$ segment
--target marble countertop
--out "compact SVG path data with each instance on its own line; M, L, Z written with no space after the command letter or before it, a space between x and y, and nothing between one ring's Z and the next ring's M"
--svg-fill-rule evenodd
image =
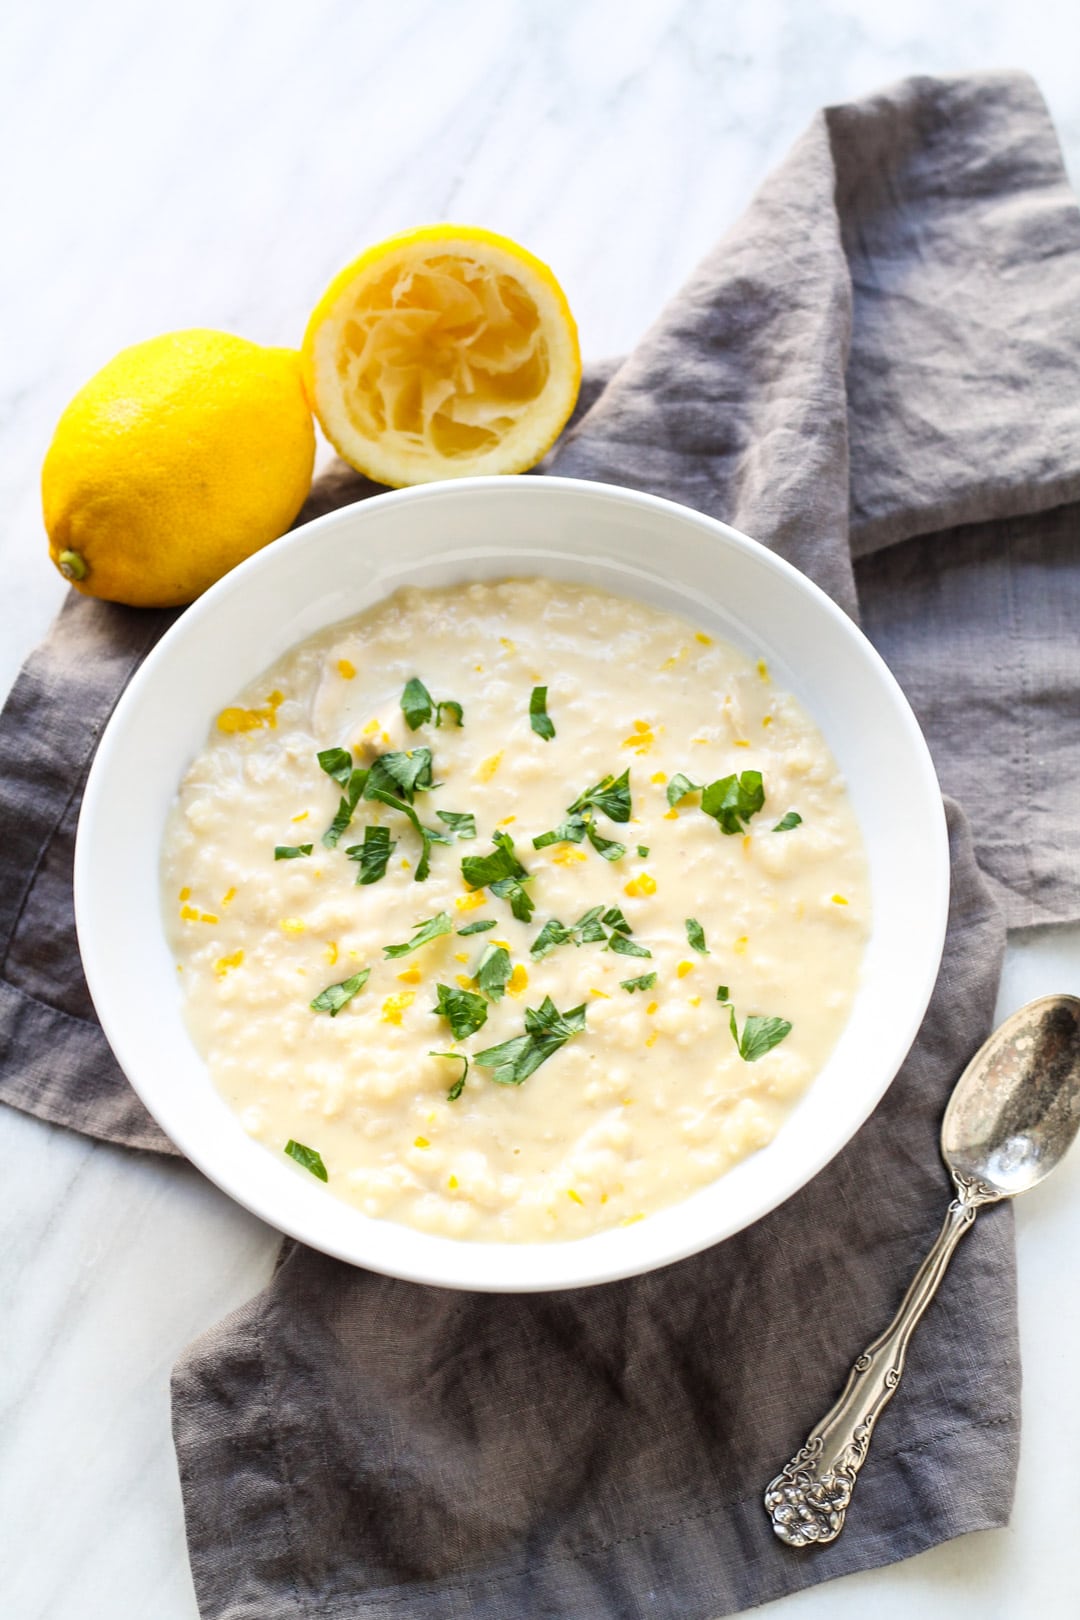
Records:
M908 0L762 0L739 8L697 0L470 1L190 0L182 7L147 7L138 0L42 0L0 18L0 115L7 250L0 258L2 339L0 692L55 613L64 587L44 557L37 474L55 418L75 388L121 346L167 329L207 324L263 341L294 344L325 281L365 243L413 223L448 217L483 223L522 240L556 267L578 316L587 356L627 350L820 104L855 96L903 74L1021 66L1036 74L1058 123L1073 179L1080 178L1080 11L1073 0ZM0 1155L5 1166L0 1277L8 1318L1 1388L4 1614L23 1620L196 1620L169 1424L168 1370L185 1344L264 1284L279 1240L185 1165L113 1150L0 1108ZM1017 1208L1025 1423L1016 1511L1009 1529L959 1540L904 1563L770 1604L778 1617L950 1617L968 1605L986 1620L1076 1613L1080 1562L1062 1510L1047 1511L1046 1484L1075 1472L1080 1446L1080 1299L1073 1258L1080 1243L1080 1153ZM1080 927L1010 941L1000 1012L1038 993L1080 985Z

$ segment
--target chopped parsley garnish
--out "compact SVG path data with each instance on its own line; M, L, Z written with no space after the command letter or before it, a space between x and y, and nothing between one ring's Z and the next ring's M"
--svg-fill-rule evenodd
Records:
M322 844L328 848L334 848L349 825L368 779L368 771L360 769L350 769L343 779L336 770L323 766L335 780L342 781L345 789L332 822L322 837ZM346 751L329 749L328 754L336 756ZM324 756L319 755L321 764Z
M803 819L799 813L794 811L788 811L775 825L772 830L775 832L782 832L791 830L801 824Z
M474 1062L491 1071L491 1078L497 1083L505 1085L519 1085L571 1038L586 1029L586 1008L583 1004L563 1014L558 1011L550 997L545 998L539 1009L525 1009L525 1034L475 1054Z
M710 954L706 943L704 931L699 921L693 918L688 918L685 923L687 936L689 943L693 949L704 955Z
M457 933L462 937L482 933L493 929L496 925L496 919L480 919L458 929Z
M572 943L576 946L589 942L604 942L607 937L601 920L602 904L589 909L573 924L566 928L558 919L551 918L543 927L530 948L530 954L540 960L562 944Z
M447 1095L447 1101L455 1101L460 1097L464 1088L470 1065L470 1061L466 1053L451 1051L429 1051L428 1055L461 1062L463 1066L461 1073L448 1090Z
M573 816L589 808L600 811L617 823L627 823L631 816L631 799L628 768L620 777L606 776L579 796L568 808L568 813Z
M461 704L452 700L446 700L436 703L422 681L414 676L407 683L402 693L401 707L410 729L415 730L429 721L434 713L436 729L440 728L444 709L452 717L458 727L463 726L463 710Z
M750 1015L745 1019L741 1037L737 1025L735 1011L728 998L728 986L719 986L716 1000L729 1007L729 1026L732 1037L741 1058L747 1062L755 1062L783 1041L792 1030L792 1023L777 1016Z
M450 914L444 911L414 925L414 936L409 942L384 947L384 955L388 958L396 959L404 956L435 939L453 932Z
M584 839L588 824L584 817L574 815L556 828L533 838L533 847L538 850L559 843L567 843L580 844Z
M701 790L702 784L693 783L684 773L676 773L667 784L666 794L668 803L670 808L675 808L682 799L690 794Z
M364 842L347 847L345 853L347 858L360 863L356 881L360 885L370 885L384 877L390 855L397 841L392 839L388 827L369 825L364 828Z
M657 975L654 971L635 978L628 979L620 982L621 987L630 993L649 990L653 988L656 982Z
M346 785L353 769L353 762L351 754L347 749L337 747L317 752L317 761L321 769L342 786Z
M488 1005L483 997L471 991L439 983L437 987L437 1003L431 1012L448 1020L455 1039L461 1040L475 1033L483 1026L487 1019Z
M332 1018L362 990L370 975L370 968L364 968L350 978L327 987L314 998L310 1004L311 1011L328 1012Z
M621 955L645 958L651 958L651 951L628 938L620 932L613 931L608 939L607 948Z
M494 895L509 901L513 915L519 920L529 922L535 908L534 903L522 885L532 876L516 857L513 841L505 832L497 831L493 836L495 852L484 856L467 856L462 859L461 868L464 879L473 888L488 887Z
M605 859L612 862L621 858L626 852L626 846L620 842L607 839L600 835L590 820L586 827L587 836L594 849Z
M436 815L459 840L468 840L477 837L475 817L472 813L466 813L438 810Z
M629 935L633 930L619 907L612 907L604 912L601 921L607 926L617 932Z
M279 845L274 848L274 861L287 860L310 856L313 849L312 843L299 846L289 846Z
M722 832L729 835L741 833L751 817L762 809L765 801L761 772L748 769L737 776L733 774L713 782L702 790L701 809L716 821Z
M650 852L649 846L641 845L637 845L637 852L638 856L644 858L648 856Z
M513 970L509 953L505 947L490 943L483 951L472 973L478 989L493 1002L498 1002L504 995Z
M365 798L373 798L379 791L394 793L412 804L416 793L430 790L433 786L431 750L424 746L407 751L392 751L376 756L370 767L364 793Z
M548 715L546 706L548 689L546 685L534 687L531 692L529 710L531 729L544 740L552 740L556 735L553 723Z
M283 1151L300 1165L311 1173L318 1179L324 1182L328 1182L328 1174L319 1151L306 1146L290 1138Z
M414 874L415 881L426 881L430 870L430 849L433 844L451 845L453 840L446 834L422 824L412 806L391 793L377 789L368 792L366 796L399 811L408 818L421 840L422 852Z

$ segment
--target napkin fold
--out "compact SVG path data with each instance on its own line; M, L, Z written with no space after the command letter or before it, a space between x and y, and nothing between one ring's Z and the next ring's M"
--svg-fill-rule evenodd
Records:
M952 80L912 79L865 101L824 111L628 360L594 371L579 413L543 470L648 488L724 518L786 555L861 619L903 683L926 729L945 790L960 792L968 817L948 804L954 890L942 969L922 1031L883 1104L845 1151L794 1199L727 1243L652 1275L572 1293L497 1297L441 1292L367 1274L287 1242L269 1288L190 1348L174 1373L174 1427L196 1591L204 1620L409 1619L703 1620L1008 1519L1018 1442L1018 1385L1011 1210L986 1210L916 1336L901 1391L882 1417L841 1539L808 1555L776 1541L760 1504L763 1487L830 1404L855 1356L884 1324L939 1223L949 1187L936 1150L939 1114L957 1073L989 1030L1008 923L1080 918L1080 751L1067 743L1077 711L1080 495L1080 220L1042 100L1026 76L1001 74ZM110 1058L75 964L69 865L82 778L113 701L168 619L74 599L19 678L0 725L0 1097L43 1118L129 1145L168 1150ZM340 467L320 481L305 516L373 491Z

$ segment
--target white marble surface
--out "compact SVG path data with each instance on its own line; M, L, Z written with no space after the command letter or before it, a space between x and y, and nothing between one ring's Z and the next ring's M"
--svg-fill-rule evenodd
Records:
M556 266L578 316L587 355L628 348L820 103L857 95L904 73L1022 65L1037 74L1056 117L1074 179L1080 177L1080 8L1071 0L761 0L739 7L710 0L402 0L194 1L158 8L133 0L44 0L0 12L0 133L6 250L0 257L0 502L0 691L50 620L63 588L45 560L37 498L37 470L55 418L74 389L121 345L175 326L212 324L267 342L295 342L327 276L366 242L408 224L446 216L476 221L518 236ZM0 1265L6 1340L0 1386L2 1613L21 1620L195 1620L168 1419L167 1372L185 1343L255 1291L267 1277L278 1239L188 1169L97 1145L0 1109L0 1158L5 1166ZM1046 1483L1074 1476L1080 1447L1080 1308L1074 1258L1080 1239L1080 1155L1018 1208L1025 1433L1013 1525L771 1606L777 1615L944 1619L969 1606L987 1620L1071 1616L1080 1608L1080 1560L1066 1510L1046 1511ZM1011 942L1001 1011L1037 993L1080 985L1080 928Z

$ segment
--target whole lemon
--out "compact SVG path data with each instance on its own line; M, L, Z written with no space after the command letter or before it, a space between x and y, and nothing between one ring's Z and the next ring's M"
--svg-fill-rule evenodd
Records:
M137 606L173 606L189 603L235 565L284 532L298 513L311 484L315 446L312 416L304 394L298 353L266 348L218 331L196 329L166 334L123 350L81 389L61 416L44 462L42 480L44 516L52 561L80 593Z

